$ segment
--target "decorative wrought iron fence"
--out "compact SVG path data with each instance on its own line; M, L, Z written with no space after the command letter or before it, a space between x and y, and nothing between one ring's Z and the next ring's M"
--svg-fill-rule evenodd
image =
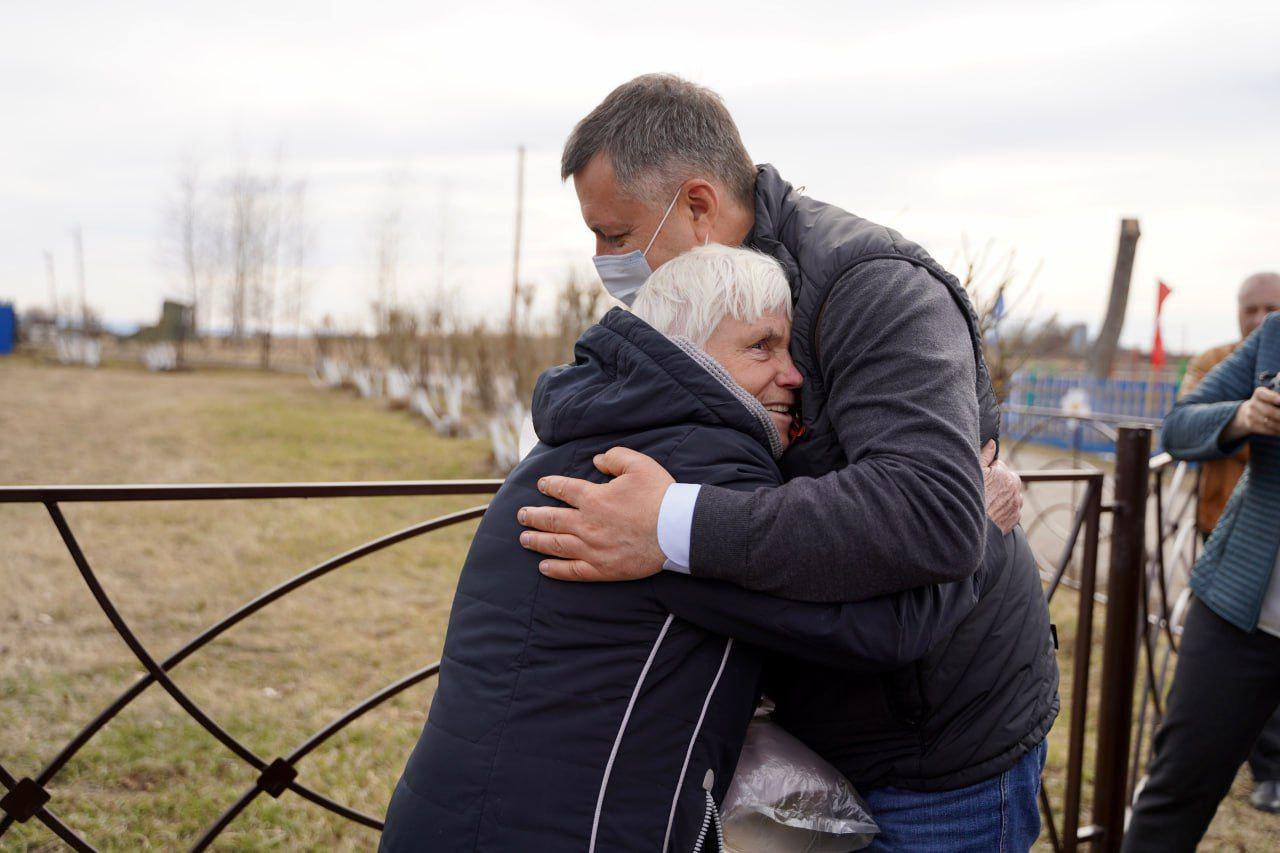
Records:
M1049 602L1068 590L1078 602L1071 680L1065 786L1056 808L1047 789L1040 792L1047 832L1055 850L1074 850L1083 842L1105 850L1118 850L1126 814L1154 727L1158 724L1188 594L1183 588L1195 551L1193 491L1188 490L1192 472L1163 455L1150 458L1151 428L1099 425L1115 434L1115 475L1093 468L1021 472L1028 491L1046 484L1074 484L1077 498L1055 562L1041 561ZM146 671L86 725L33 777L16 778L0 761L0 838L16 823L36 819L76 850L94 850L88 841L59 819L47 788L64 766L105 726L151 686L157 684L212 737L259 776L195 842L193 849L204 850L262 793L278 798L288 791L343 818L377 830L380 820L337 802L298 782L297 765L311 752L355 720L405 690L436 675L438 663L413 671L351 707L287 754L269 758L256 754L226 730L170 678L169 673L214 639L295 590L365 556L435 530L480 518L486 506L462 510L392 532L313 566L233 610L163 660L156 660L103 589L60 507L72 503L493 494L502 483L496 480L360 483L132 486L58 486L0 487L0 503L43 504L79 574L119 636ZM1090 822L1081 826L1096 604L1106 608ZM1064 418L1065 413L1036 412L1037 416ZM1103 542L1109 545L1105 567L1101 562Z
M1083 842L1104 850L1119 850L1126 818L1150 755L1152 736L1162 717L1183 620L1191 595L1188 583L1199 542L1195 526L1198 469L1164 454L1150 454L1151 422L1138 427L1119 425L1121 418L1082 419L1070 413L1045 409L1022 409L1021 416L1043 420L1068 420L1109 439L1116 452L1114 474L1088 468L1074 473L1052 471L1050 481L1075 481L1085 486L1074 506L1072 523L1063 537L1061 558L1041 569L1050 603L1065 590L1076 596L1076 635L1073 639L1067 766L1059 828L1047 788L1041 790L1048 837L1055 851L1074 850ZM1081 788L1089 715L1095 604L1105 608L1101 677L1098 691L1092 821L1081 826L1084 802ZM1044 479L1036 472L1021 473L1030 493ZM1106 561L1098 559L1100 542L1110 545ZM1108 529L1100 524L1103 515L1111 517Z
M411 672L357 703L285 755L268 759L258 755L224 728L170 678L170 672L223 633L292 592L332 572L373 553L433 531L481 517L487 507L478 506L434 518L385 535L322 562L273 587L224 616L163 660L157 660L116 607L85 555L61 508L62 504L131 501L209 501L239 499L324 498L493 494L501 486L501 480L455 480L351 483L0 487L0 503L44 504L80 576L119 636L146 672L81 729L35 777L15 778L0 760L0 783L6 792L0 799L0 839L15 823L37 819L76 851L93 851L91 844L56 816L48 787L59 772L97 733L152 685L157 684L214 739L259 774L256 781L199 837L192 849L205 850L250 803L263 793L277 798L288 791L345 819L380 831L381 821L320 794L297 780L297 764L316 748L369 711L438 672L438 662Z

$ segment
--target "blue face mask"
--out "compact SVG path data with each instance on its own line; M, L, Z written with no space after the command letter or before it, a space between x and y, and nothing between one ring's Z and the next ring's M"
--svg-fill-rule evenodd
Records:
M651 248L680 195L679 189L665 212L648 244L643 251L638 250L618 255L593 255L593 262L602 281L609 294L629 307L633 304L638 293L652 273L646 259L647 253Z

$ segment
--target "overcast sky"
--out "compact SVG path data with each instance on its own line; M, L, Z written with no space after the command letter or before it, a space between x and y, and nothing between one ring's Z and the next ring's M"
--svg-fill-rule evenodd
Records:
M1038 312L1099 325L1111 276L1120 217L1138 216L1142 227L1125 341L1148 342L1157 276L1175 288L1166 308L1165 341L1196 347L1234 337L1234 289L1246 274L1280 265L1280 3L771 2L591 3L394 3L300 2L5 3L0 20L0 297L25 307L48 302L43 253L52 250L63 293L75 283L70 228L83 228L89 302L112 321L151 321L164 295L181 293L178 270L165 256L165 210L183 157L196 157L213 181L236 156L268 164L281 148L289 174L307 179L313 244L311 313L351 323L366 317L372 293L373 221L392 203L404 208L402 298L420 298L436 286L442 243L446 279L472 313L501 310L511 276L516 145L528 146L524 275L549 295L573 265L588 273L593 243L557 170L560 147L573 124L619 82L646 71L673 71L722 93L755 160L772 163L809 194L895 227L955 267L964 241L1015 255L1024 274L1041 264L1032 299Z

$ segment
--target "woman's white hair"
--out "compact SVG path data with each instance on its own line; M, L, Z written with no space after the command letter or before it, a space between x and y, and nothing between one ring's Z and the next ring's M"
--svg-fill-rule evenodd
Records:
M702 347L726 315L744 323L755 323L767 314L780 313L789 319L791 315L791 292L785 274L776 260L754 250L711 244L693 249L667 262L653 272L640 290L632 307L633 313L667 336L688 338L695 346Z

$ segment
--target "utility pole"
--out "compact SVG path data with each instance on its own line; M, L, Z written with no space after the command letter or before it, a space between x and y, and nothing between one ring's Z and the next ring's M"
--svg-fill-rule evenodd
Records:
M1089 369L1092 376L1098 379L1106 379L1110 372L1125 318L1130 282L1137 244L1140 234L1138 219L1126 218L1121 220L1120 234L1109 302L1103 326L1094 345L1091 355Z
M45 250L44 255L48 284L52 318L55 329L57 325L59 310L53 257L52 252Z
M445 282L446 276L449 215L449 192L450 188L447 180L442 180L440 186L440 199L438 249L436 263L436 297L442 308L446 286Z
M82 229L77 224L72 231L73 240L75 245L78 267L78 275L80 310L80 331L82 335L88 335L85 271L83 250Z
M517 334L518 313L520 282L520 262L523 212L525 147L521 144L517 150L517 165L516 210L513 259L513 273L510 302L509 332L511 337L510 344L511 354L514 359Z

